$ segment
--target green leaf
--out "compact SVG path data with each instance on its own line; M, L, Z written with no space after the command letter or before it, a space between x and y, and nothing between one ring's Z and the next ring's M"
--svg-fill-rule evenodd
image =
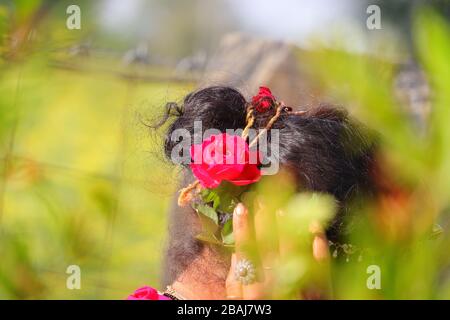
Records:
M239 196L243 193L243 188L234 185L230 183L223 182L216 190L216 193L219 194L220 202L217 208L219 211L227 213L232 213L236 205L239 201Z
M216 211L211 207L207 205L202 204L198 204L193 208L198 212L212 220L215 224L216 225L218 225L218 215Z
M204 189L202 193L202 198L205 203L212 203L214 209L216 209L219 207L220 203L220 197L218 193L213 190L208 189Z
M193 207L197 213L199 219L202 226L202 232L195 237L201 241L219 245L223 243L215 236L219 229L218 218L217 212L211 207L207 205L201 204L195 204L191 207Z
M450 51L450 43L449 38L450 26L442 16L429 8L416 12L414 33L416 46L419 57L427 73L427 78L430 84L433 98L432 111L430 115L430 122L428 125L430 129L430 135L428 139L427 163L432 172L435 183L435 191L447 200L450 188L450 179L448 179L450 172L450 127L447 122L450 116L450 90L448 90L450 82L450 65L449 61Z
M219 245L223 244L216 238L214 234L207 233L205 232L201 232L200 234L196 235L196 239L200 240L201 241L218 245Z
M223 181L220 186L214 189L206 189L202 190L201 195L202 199L205 204L211 204L214 210L226 213L232 213L236 205L239 201L240 196L246 189L224 181Z
M224 225L221 231L222 240L223 244L228 245L234 245L234 237L232 225L232 219L229 219Z

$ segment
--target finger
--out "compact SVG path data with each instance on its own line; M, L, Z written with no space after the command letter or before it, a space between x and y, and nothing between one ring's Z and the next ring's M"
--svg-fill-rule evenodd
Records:
M318 221L315 221L310 224L309 229L310 231L314 236L312 247L313 251L313 255L315 259L319 262L327 260L329 257L329 252L328 241L326 237L325 233L321 225Z
M255 238L254 229L254 225L252 222L252 218L247 208L240 202L236 207L234 211L233 218L233 232L235 240L235 249L238 260L245 258L249 260L257 267L259 264L259 255L257 249Z
M241 203L239 203L234 210L233 219L233 231L235 239L236 255L238 262L242 259L248 259L258 269L259 262L258 255L255 246L254 230L252 230L252 226L249 215L248 209ZM242 285L243 299L261 299L264 294L263 285L259 282L255 282L248 285ZM256 270L258 281L258 274L261 274L260 270Z
M320 262L325 261L329 259L329 254L328 241L325 234L321 233L322 234L317 234L314 236L313 243L313 255L316 260L316 261Z
M247 208L240 202L236 207L233 214L233 232L235 240L235 247L237 258L240 259L243 257L247 257L249 253L250 245L252 239L250 222L249 215Z
M279 255L281 259L283 259L288 257L291 252L292 254L294 241L290 241L288 234L290 233L286 232L283 232L283 229L286 225L286 221L285 212L279 209L276 213L276 222L279 238L278 236L279 246Z
M322 299L330 295L332 291L331 282L332 284L331 278L330 267L329 263L330 257L328 240L326 236L325 232L321 224L317 221L315 221L309 225L309 231L313 234L313 238L312 249L314 259L318 262L317 269L318 275L320 278L316 290L311 291L308 298L316 299L317 298Z
M264 272L264 282L269 286L273 279L273 269L277 262L278 261L279 249L278 237L276 225L276 218L274 212L270 211L266 205L265 207L263 200L257 197L256 203L254 220L256 241L258 246L258 251L261 259L263 272Z
M241 283L237 280L235 276L234 271L236 267L237 259L236 254L233 253L231 259L231 266L225 283L226 287L226 298L232 300L238 300L243 298L242 287Z

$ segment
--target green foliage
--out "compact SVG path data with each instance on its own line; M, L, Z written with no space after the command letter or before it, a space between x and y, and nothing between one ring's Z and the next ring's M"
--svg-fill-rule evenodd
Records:
M2 1L0 8L0 299L91 299L122 298L142 284L159 284L161 256L166 229L166 213L174 187L171 170L153 153L161 147L162 139L156 135L149 136L136 113L161 113L164 102L178 99L191 89L190 85L140 81L140 69L131 67L131 77L123 77L124 68L111 58L98 59L72 56L62 49L83 41L87 31L70 32L64 27L64 10L51 11L52 5L43 11L45 19L35 26L32 16L50 1ZM292 298L297 291L315 284L329 289L332 298L450 299L449 253L450 171L450 63L449 27L443 18L430 10L419 10L415 16L414 31L415 49L432 88L431 112L426 133L419 132L393 91L396 65L372 57L322 48L299 56L332 99L346 105L354 116L379 134L381 155L392 178L410 191L407 206L389 203L377 211L369 204L357 208L361 220L349 241L365 249L362 262L337 258L330 265L318 264L311 256L312 236L308 230L311 223L318 221L325 225L336 212L336 205L330 197L318 194L294 194L293 186L282 174L272 177L263 177L254 191L241 194L242 190L227 184L202 193L204 204L195 205L204 228L198 239L232 247L234 242L231 219L219 228L218 213L231 213L236 203L243 200L254 213L255 193L263 196L267 212L285 211L283 223L279 224L281 237L287 237L295 252L275 265L281 286L273 292L275 297ZM66 285L66 268L74 263L82 269L82 290L67 290ZM368 265L377 265L381 267L382 285L381 290L369 290L366 285ZM15 31L35 31L36 37L18 37L16 43L10 40ZM153 75L167 75L167 70L150 68L145 70ZM274 243L273 235L267 234L262 243ZM74 70L65 69L55 62L67 63ZM330 267L334 278L329 279Z
M244 187L239 187L224 181L216 189L203 189L200 194L200 202L194 202L192 206L199 216L202 226L202 232L196 237L205 242L232 247L234 243L232 219L228 219L220 225L219 218L219 214L227 215L231 218L235 207L241 201L241 195L248 189Z
M191 87L187 85L127 80L116 72L121 66L120 61L76 57L67 54L68 44L72 45L82 40L83 33L70 33L65 27L65 8L53 12L49 6L41 25L33 25L35 36L18 49L12 47L11 36L16 30L26 30L32 15L41 8L41 1L14 1L14 6L0 3L0 260L0 299L108 299L122 299L142 284L159 284L162 244L165 238L166 214L176 178L170 168L155 155L162 142L160 134L150 135L149 130L141 121L150 109L153 118L162 113L165 102L178 99ZM75 264L82 268L81 290L66 289L67 266ZM70 71L56 66L55 61L73 64L81 68ZM84 69L87 65L101 67L103 71L92 68Z
M450 94L450 65L447 60L450 55L449 28L444 19L429 9L423 8L416 12L414 34L415 45L420 62L425 69L432 93L431 113L427 119L427 128L424 132L419 130L394 92L394 85L396 68L394 64L365 55L359 55L337 50L323 49L299 55L303 63L331 97L349 107L351 113L367 126L377 132L381 147L379 158L390 179L404 188L407 194L384 199L382 204L365 204L357 209L357 215L363 217L354 230L351 241L367 248L361 263L345 263L338 259L332 264L334 296L338 298L379 299L448 299L450 282L448 246L450 242L448 229L450 200L449 196L450 184L449 158L450 142L449 118ZM382 285L381 290L370 290L364 285L367 278L366 267L373 264L381 267ZM432 236L437 224L441 224L439 236Z

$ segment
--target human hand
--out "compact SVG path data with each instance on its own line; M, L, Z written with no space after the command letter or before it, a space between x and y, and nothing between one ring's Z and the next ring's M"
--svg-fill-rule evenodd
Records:
M292 240L284 236L277 226L283 223L283 212L272 213L264 209L264 205L257 204L253 216L241 202L236 207L233 214L233 230L235 241L235 251L231 259L231 265L226 282L227 299L244 299L249 300L274 298L272 294L274 288L277 284L274 273L274 268L281 259L292 252ZM318 222L314 222L309 226L309 230L312 234L312 255L317 262L323 262L329 259L328 241L323 230Z

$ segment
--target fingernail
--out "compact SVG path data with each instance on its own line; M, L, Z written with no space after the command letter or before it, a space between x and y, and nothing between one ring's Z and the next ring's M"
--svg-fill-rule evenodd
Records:
M237 204L237 205L235 209L235 214L238 216L242 216L244 213L245 209L242 203L241 203Z

